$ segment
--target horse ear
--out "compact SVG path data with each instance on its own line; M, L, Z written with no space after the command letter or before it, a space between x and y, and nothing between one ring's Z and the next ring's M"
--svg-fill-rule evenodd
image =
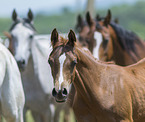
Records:
M51 42L54 48L55 43L58 41L58 37L59 35L56 29L56 28L52 31L51 36Z
M33 14L30 8L28 14L29 15L27 15L29 20L32 21L33 19Z
M72 31L74 30L70 30L69 34L68 35L69 40L67 44L68 45L74 47L74 43L76 42L76 37L74 32Z
M81 15L79 14L77 18L77 23L75 27L76 31L80 31L81 27L81 26L83 22Z
M15 8L12 13L12 20L15 21L17 20L17 14Z
M79 14L77 19L78 21L79 26L83 21L83 20L80 14Z
M89 26L93 25L92 24L92 20L91 16L89 12L87 12L86 15L86 19Z
M114 21L116 24L119 24L119 22L118 18L115 18Z
M107 28L108 24L110 24L111 20L111 11L109 9L107 15L104 20L104 24Z
M100 15L98 13L96 16L96 20L100 20Z

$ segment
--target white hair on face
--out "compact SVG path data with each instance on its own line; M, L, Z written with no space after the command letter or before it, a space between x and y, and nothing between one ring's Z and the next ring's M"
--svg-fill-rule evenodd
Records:
M61 85L64 80L63 77L63 65L66 58L65 53L63 53L59 58L60 67L60 71L59 82L59 89L61 89Z
M98 59L99 59L99 49L101 44L103 40L102 34L99 32L95 31L94 36L94 37L96 40L96 46L93 50L93 56Z
M20 60L23 59L28 60L30 54L29 54L30 52L29 51L30 43L29 36L34 34L34 32L28 28L26 27L21 23L19 23L19 24L15 26L15 27L11 32L12 35L16 37L18 42L16 43L18 44L16 48L16 52L15 56L16 60Z

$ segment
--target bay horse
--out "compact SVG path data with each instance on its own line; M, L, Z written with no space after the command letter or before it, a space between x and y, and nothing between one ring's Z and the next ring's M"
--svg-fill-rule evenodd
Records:
M90 30L86 21L84 20L83 19L80 14L79 14L77 18L77 22L75 28L76 32L78 32L79 33L79 37L78 38L82 46L85 47L90 48L88 49L92 50L92 44L90 47L89 42L88 40L85 40L81 37L85 36L85 33L86 35L89 31ZM82 31L84 32L82 36L80 36L80 34Z
M86 15L86 20L88 21L83 20L81 16L82 15L78 15L77 23L76 28L76 29L79 33L78 35L78 39L80 43L83 47L87 47L91 52L94 56L95 58L99 59L99 48L101 43L103 39L102 40L102 36L100 32L94 31L96 30L94 26L91 26L97 23L94 23L96 22L92 20L89 12L87 12Z
M111 21L111 12L109 9L106 17L97 19L96 23L94 23L89 27L92 28L97 28L95 30L89 31L93 33L96 31L100 32L102 35L103 40L100 45L99 50L99 59L105 61L113 61L117 64L123 66L129 65L135 63L141 59L145 57L145 42L141 39L133 32L127 30L122 27L118 24L114 23L116 22ZM89 19L92 21L93 21L91 18Z
M10 33L5 33L5 34L9 39L10 40L9 49L12 53L14 56L21 71L22 78L24 89L26 96L26 102L24 110L24 118L27 110L31 110L32 115L35 121L36 122L52 122L50 121L58 122L59 120L59 115L61 110L63 110L67 113L65 115L64 121L69 121L69 109L68 107L65 103L64 106L57 104L56 103L53 99L51 93L53 86L53 82L52 84L53 79L51 75L51 70L47 63L48 56L52 49L50 43L51 43L50 39L50 35L36 35L36 30L33 24L33 14L31 10L30 9L27 16L29 17L23 19L19 18L15 10L14 10L12 15L13 23L10 29ZM47 81L49 80L50 82Z
M49 57L48 61L52 71L52 75L54 80L54 88L52 94L57 102L62 102L62 103L66 101L69 93L69 88L71 83L73 83L75 87L76 91L73 106L74 112L78 122L138 122L145 122L145 58L135 64L125 67L112 64L105 63L97 60L91 55L90 51L85 49L80 46L78 41L76 39L75 34L71 29L68 35L68 39L63 39L65 38L60 37L56 29L53 29L51 37L51 41L53 49Z
M21 76L16 62L14 58L9 51L4 45L0 43L0 114L4 117L7 122L23 122L23 110L25 101L24 92L22 84ZM2 121L2 118L0 118L0 121Z

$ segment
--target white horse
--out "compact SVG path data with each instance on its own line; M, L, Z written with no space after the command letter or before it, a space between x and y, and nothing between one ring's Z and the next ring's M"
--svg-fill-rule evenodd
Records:
M23 122L23 109L25 101L24 93L22 85L21 76L18 67L14 58L5 46L3 46L0 42L0 114L4 116L5 120L8 122Z
M33 18L33 15L30 9L28 13L28 18L24 19L22 19L18 18L16 13L14 9L12 16L12 18L14 22L10 29L10 35L7 34L8 37L10 41L10 49L14 56L16 60L21 71L22 79L26 96L26 102L24 114L29 108L31 111L35 122L51 122L54 118L54 122L58 122L60 110L62 110L62 108L66 108L66 113L69 114L69 110L68 107L62 107L62 105L57 105L56 107L56 104L51 94L52 88L54 87L53 84L53 80L51 74L51 70L47 63L48 57L51 51L50 40L50 35L35 35L35 29L32 22ZM54 113L54 109L55 107L57 111L55 111L55 116L51 115Z

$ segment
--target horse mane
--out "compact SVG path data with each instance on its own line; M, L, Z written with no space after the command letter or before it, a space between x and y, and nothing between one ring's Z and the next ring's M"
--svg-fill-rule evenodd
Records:
M139 67L139 66L143 68L144 70L145 68L144 69L145 65L145 58L142 59L137 62L137 63L126 66L128 69L128 67L131 68L129 67L134 68Z
M12 31L15 27L17 24L21 23L25 26L34 31L36 31L36 30L31 21L27 18L20 19L20 18L16 20L11 26L9 30L10 31Z
M117 36L118 41L122 49L125 50L129 53L131 52L129 51L133 51L133 54L134 52L137 56L137 52L136 49L135 44L137 44L141 47L143 46L142 43L141 39L133 32L126 30L124 28L117 24L113 22L110 23L111 26L114 30Z

